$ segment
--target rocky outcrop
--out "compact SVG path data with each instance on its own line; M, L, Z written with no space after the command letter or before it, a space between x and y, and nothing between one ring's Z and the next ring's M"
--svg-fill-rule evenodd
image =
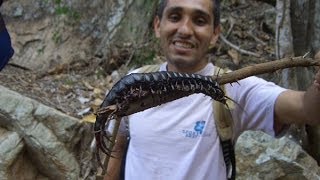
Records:
M19 0L17 1L5 1L1 9L12 39L15 54L10 63L12 63L34 71L45 71L61 64L69 64L73 62L83 61L91 63L93 58L97 58L101 61L109 61L111 51L116 50L115 45L122 46L126 44L137 50L136 46L142 42L147 41L146 35L149 30L149 22L152 16L153 7L158 1L142 0L100 0L86 1L82 0L76 1L69 0L61 1L25 0Z
M83 129L82 124L78 119L68 116L54 109L44 105L36 101L21 95L4 87L0 86L0 125L3 127L0 132L0 139L2 139L0 146L0 168L1 178L8 179L13 176L17 177L20 171L14 171L7 167L16 167L13 165L22 158L28 161L16 166L20 167L27 163L32 172L39 171L39 173L51 179L77 179L80 175L80 166L79 161L76 156L76 145L79 144Z
M241 180L245 180L249 179L253 180L264 179L279 179L302 180L300 179L315 180L320 179L320 169L316 161L301 148L302 147L286 137L276 139L262 132L256 132L248 131L241 135L238 140L236 147L237 167L237 179Z

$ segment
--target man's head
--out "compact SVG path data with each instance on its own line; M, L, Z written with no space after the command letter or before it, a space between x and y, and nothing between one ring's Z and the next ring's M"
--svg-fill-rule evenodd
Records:
M206 57L209 46L215 44L218 38L220 32L219 21L219 15L216 15L215 9L219 9L219 0L161 0L157 15L156 16L154 22L155 35L160 39L161 48L168 62L168 70L182 72L196 72L204 68L207 63Z
M213 9L212 13L214 17L214 28L219 26L220 24L220 0L211 0L213 4ZM164 10L167 4L168 0L160 0L157 10L156 15L157 16L161 19L163 15Z

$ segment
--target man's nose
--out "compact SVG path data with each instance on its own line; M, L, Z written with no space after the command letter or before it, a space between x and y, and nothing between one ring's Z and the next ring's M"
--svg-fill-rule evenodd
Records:
M190 19L186 19L183 21L182 22L179 28L178 27L178 31L179 35L184 36L189 36L193 34L193 25L191 20Z

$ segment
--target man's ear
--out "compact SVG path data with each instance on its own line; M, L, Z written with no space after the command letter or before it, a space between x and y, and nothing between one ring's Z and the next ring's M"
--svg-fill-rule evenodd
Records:
M157 38L160 38L160 20L158 16L156 16L153 21L153 25L155 34Z
M214 28L214 33L211 39L210 44L212 46L214 46L219 38L219 37L221 30L220 25L218 25L218 26Z

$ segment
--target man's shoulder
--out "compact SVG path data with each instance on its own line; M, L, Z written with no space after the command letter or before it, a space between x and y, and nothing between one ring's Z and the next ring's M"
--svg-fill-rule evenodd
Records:
M151 65L145 65L139 68L133 70L129 73L142 73L155 72L160 70L161 64L153 64Z

